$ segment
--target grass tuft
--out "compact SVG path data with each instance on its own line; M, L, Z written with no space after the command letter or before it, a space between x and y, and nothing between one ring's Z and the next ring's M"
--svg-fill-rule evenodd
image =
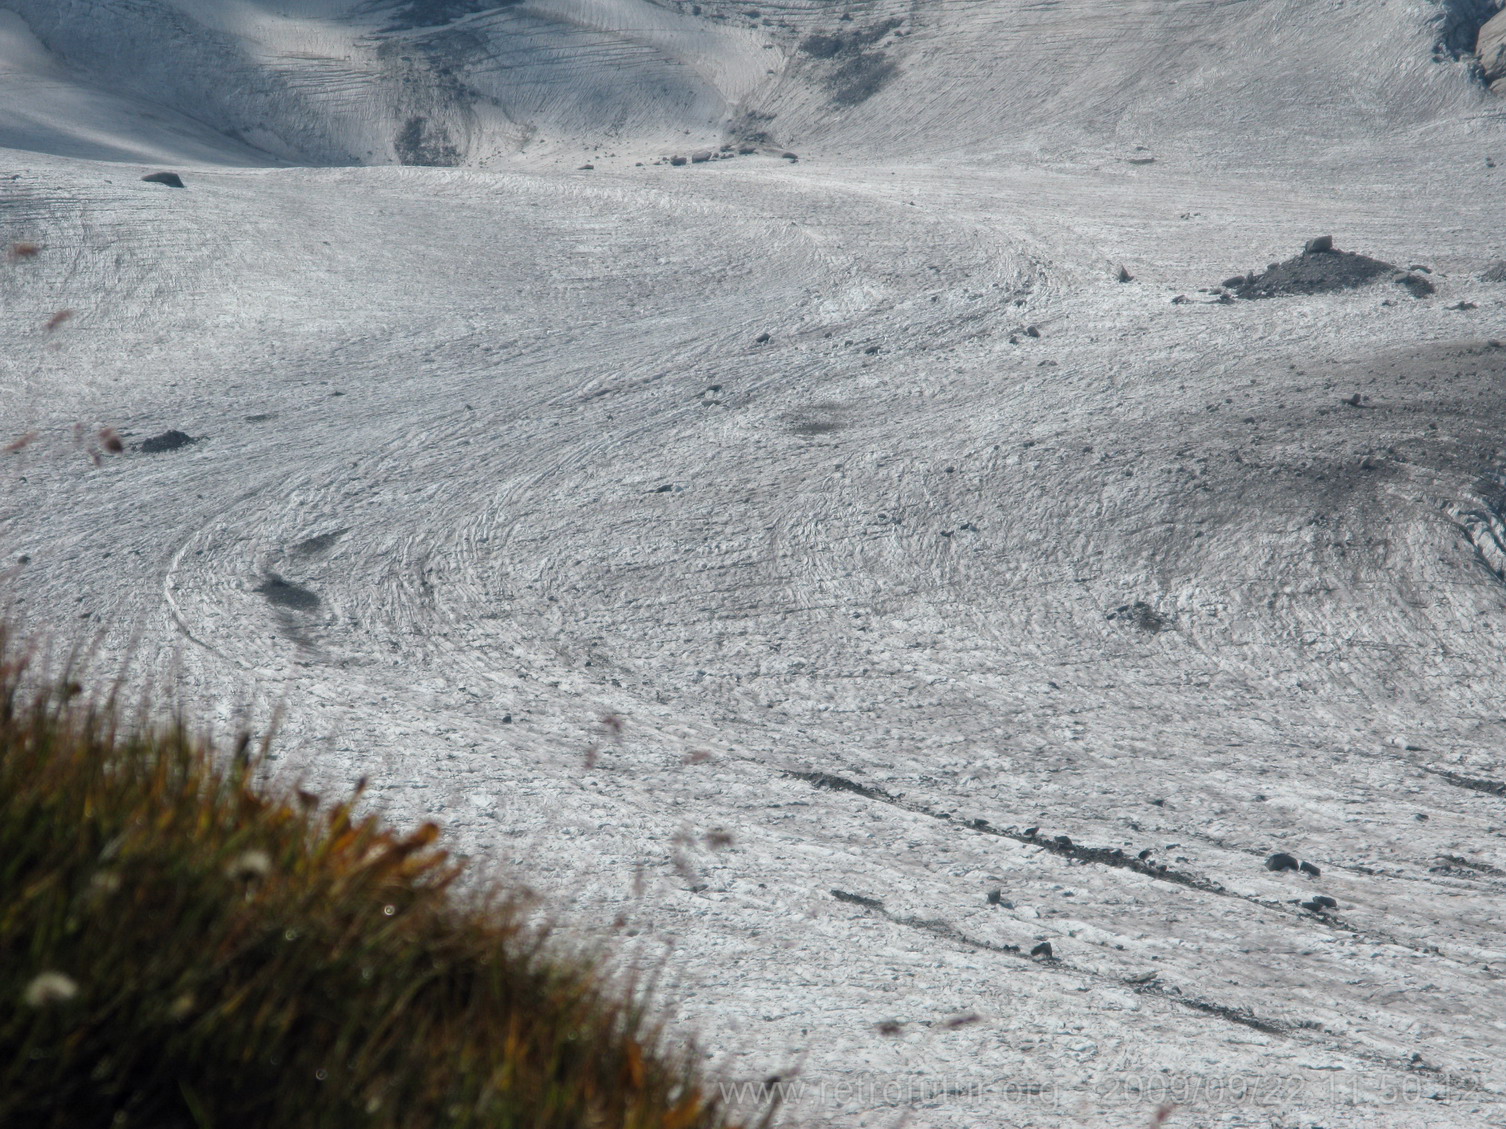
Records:
M433 823L404 834L353 810L361 791L332 806L292 788L286 794L256 783L265 752L243 737L232 750L217 750L183 723L128 730L113 700L89 700L73 677L33 678L18 645L0 629L0 1125L142 1127L158 1129L480 1126L700 1129L731 1124L695 1068L693 1048L673 1048L636 994L525 921L523 902L502 891L464 897L453 888L462 868L447 857Z

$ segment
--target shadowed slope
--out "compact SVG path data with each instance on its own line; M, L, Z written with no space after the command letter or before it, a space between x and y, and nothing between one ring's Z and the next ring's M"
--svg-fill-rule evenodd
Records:
M969 0L875 0L848 10L821 0L795 0L767 13L745 0L711 0L694 6L637 0L538 0L521 3L418 2L150 0L77 4L70 0L5 0L52 55L0 38L0 49L30 58L30 78L9 80L18 92L55 87L65 73L73 95L52 94L54 141L36 129L0 126L0 144L110 158L167 143L181 114L224 136L222 160L244 162L247 147L299 164L486 164L521 152L545 161L627 149L637 158L673 146L699 147L742 138L873 157L1051 151L1185 142L1207 150L1258 143L1294 150L1377 128L1424 122L1477 105L1484 96L1462 51L1437 46L1467 37L1474 14L1423 5L1314 5L1304 0L1188 0L1171 6L1114 0L1085 4L974 3ZM59 119L69 106L94 121L70 132ZM184 156L208 156L179 141Z

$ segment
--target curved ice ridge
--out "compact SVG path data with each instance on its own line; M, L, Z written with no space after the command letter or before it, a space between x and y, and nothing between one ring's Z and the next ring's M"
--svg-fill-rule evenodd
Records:
M1449 516L1462 528L1473 545L1482 563L1501 579L1506 580L1506 467L1487 476L1478 494L1467 502L1448 506Z

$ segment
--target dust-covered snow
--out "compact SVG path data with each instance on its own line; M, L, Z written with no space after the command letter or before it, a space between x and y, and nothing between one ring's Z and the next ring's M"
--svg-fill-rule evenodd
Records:
M0 589L13 620L131 669L223 729L281 718L276 769L335 792L369 776L371 798L399 820L436 819L483 873L521 874L553 917L663 976L662 995L732 1083L777 1081L794 1123L837 1126L1136 1127L1172 1101L1171 1126L1473 1128L1506 1122L1506 282L1486 280L1506 252L1506 103L1479 82L1468 40L1499 4L1322 0L705 0L701 1L0 0L0 463ZM1320 275L1348 252L1384 264L1365 285L1245 300L1270 267ZM1266 869L1280 851L1309 869Z

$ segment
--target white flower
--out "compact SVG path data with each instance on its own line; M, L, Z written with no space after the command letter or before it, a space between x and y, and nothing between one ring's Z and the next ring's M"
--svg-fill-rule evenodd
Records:
M32 1007L39 1008L70 1001L77 996L79 989L77 983L70 977L57 971L49 971L37 975L27 986L23 993L23 1002Z
M272 859L266 851L252 848L238 855L227 864L226 873L233 879L244 881L258 880L266 877L272 870Z

